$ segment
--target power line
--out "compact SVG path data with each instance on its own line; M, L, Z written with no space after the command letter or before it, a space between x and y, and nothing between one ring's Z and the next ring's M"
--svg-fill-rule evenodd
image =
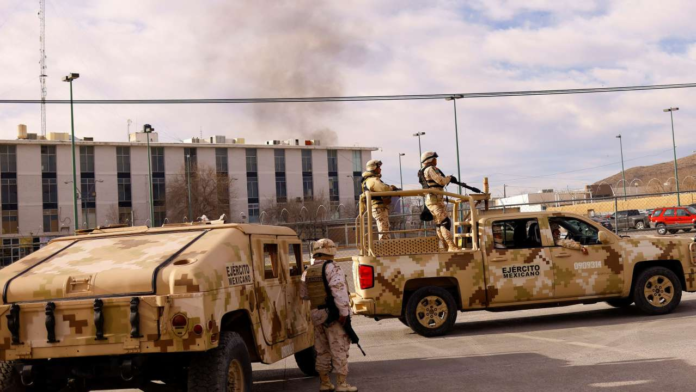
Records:
M433 94L405 95L353 96L323 97L310 97L300 98L296 97L276 98L235 98L213 99L146 99L126 100L122 99L88 100L73 100L74 104L234 104L265 103L303 103L336 102L392 101L419 100L436 100L454 97L461 99L488 98L527 96L564 95L600 93L656 90L695 88L696 83L677 84L596 88L545 90L513 91L505 92L463 93ZM4 99L0 100L0 104L42 104L43 100ZM46 104L69 104L70 100L45 100Z

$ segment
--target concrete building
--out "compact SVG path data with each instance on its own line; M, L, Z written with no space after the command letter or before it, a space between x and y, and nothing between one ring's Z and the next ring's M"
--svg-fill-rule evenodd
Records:
M324 196L334 206L354 204L360 191L360 174L375 148L319 146L314 140L302 145L296 141L248 145L241 139L214 137L207 139L191 139L189 143L158 143L155 134L150 134L154 215L154 225L159 226L166 222L182 222L182 217L167 216L168 181L183 172L188 155L190 164L197 167L208 166L214 168L218 176L226 176L230 179L228 221L258 222L263 203L272 202L304 201ZM0 161L2 240L1 264L6 265L26 255L53 237L70 234L74 231L71 145L69 140L20 139L16 140L0 140ZM147 137L141 134L131 136L132 142L103 142L82 140L76 142L76 166L79 195L78 206L78 228L88 228L116 223L135 225L149 225L150 209L148 183Z

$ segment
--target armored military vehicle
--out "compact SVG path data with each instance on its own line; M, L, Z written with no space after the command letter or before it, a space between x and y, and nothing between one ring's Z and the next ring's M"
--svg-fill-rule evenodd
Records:
M385 240L377 240L373 237L371 216L362 212L357 226L360 255L353 258L355 292L351 299L354 313L378 319L396 317L422 336L434 336L446 334L455 323L457 311L489 310L494 311L595 303L602 301L616 307L635 305L646 314L656 315L669 313L678 306L683 291L696 292L696 243L687 238L646 236L620 237L593 220L576 214L553 212L511 213L501 210L486 210L489 194L463 196L436 190L367 193L362 196L369 200L372 196L417 196L427 192L446 194L453 203L454 232L461 249L456 252L440 251L436 236L423 236Z
M309 307L298 297L303 264L300 240L290 228L237 224L202 225L158 228L136 227L94 230L87 234L53 240L48 245L0 271L2 298L0 316L0 390L54 390L69 385L75 389L129 387L151 388L151 379L189 391L251 391L251 362L273 363L294 354L301 369L308 374L314 374L313 330L309 317Z

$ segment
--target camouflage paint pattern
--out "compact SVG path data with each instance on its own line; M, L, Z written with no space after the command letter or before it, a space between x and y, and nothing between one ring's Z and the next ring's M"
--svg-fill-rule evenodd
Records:
M623 239L592 221L574 214L540 212L501 214L482 218L479 222L480 250L414 255L353 258L356 292L352 297L354 312L368 316L391 316L398 317L402 315L404 294L407 283L427 278L450 277L456 279L461 299L461 310L468 310L538 304L565 300L628 297L635 267L641 263L656 261L678 261L682 266L686 285L683 289L690 292L696 291L696 269L690 245L694 244L691 239L665 236L658 237L642 236ZM493 237L492 222L508 219L538 218L542 247L526 249L497 249ZM551 217L569 217L580 220L604 232L608 240L604 244L586 245L587 255L578 250L555 245L548 219ZM358 268L361 263L374 267L374 288L360 289Z
M208 225L183 228L134 229L133 231L61 238L0 271L0 288L15 276L23 274L9 283L8 303L0 306L0 360L33 359L111 355L205 351L218 346L223 316L231 312L245 312L250 318L256 352L263 363L272 363L313 345L314 332L309 321L309 309L299 298L299 276L290 276L290 263L288 246L299 241L292 230L267 226L239 225ZM263 255L251 250L259 232L259 245L269 243L278 245L278 278L273 282L263 280ZM20 305L20 345L11 345L7 317L11 302ZM133 296L140 298L139 310L141 338L130 338L130 301ZM47 343L45 307L49 300L55 303L56 343ZM96 340L93 305L95 297L103 300L104 340ZM283 297L281 302L264 294L266 288L281 286L284 293L297 299ZM186 316L188 322L185 327L175 329L170 322L177 313ZM153 275L156 281L156 292L151 294ZM203 327L200 335L193 332L196 325ZM261 309L276 309L272 314ZM169 263L156 270L168 258Z
M381 233L386 232L390 230L389 213L389 209L384 206L372 207L372 216L375 221L377 226L377 230ZM391 239L391 235L387 233L388 234L379 234L379 240L386 240Z

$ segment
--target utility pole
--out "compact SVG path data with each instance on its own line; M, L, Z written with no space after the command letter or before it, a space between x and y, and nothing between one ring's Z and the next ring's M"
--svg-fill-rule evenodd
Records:
M624 189L624 201L626 201L626 182L625 177L624 162L622 146L622 137L620 133L619 135L615 137L618 138L620 142L621 159L622 169L623 191Z
M190 172L191 168L190 167L190 154L186 154L186 162L187 168L186 172L187 176L187 180L188 200L188 212L190 221L192 222L195 220L193 216L191 198Z
M419 149L419 168L421 167L422 163L421 161L420 163L420 159L422 155L421 142L421 136L425 135L427 133L423 132L418 132L414 134L413 135L413 136L418 137Z
M399 162L400 174L401 188L403 191L403 181L402 168L401 157L407 155L404 153L399 153Z
M461 182L460 159L459 149L458 136L458 124L457 117L456 100L464 97L461 95L453 95L452 97L444 98L449 101L449 100L453 101L454 112L455 134L456 153L457 163L457 179ZM462 195L462 189L461 184L458 188L458 193Z
M62 81L70 83L70 102L71 124L71 138L72 160L73 193L74 226L75 232L78 228L77 196L76 166L75 145L74 123L73 100L73 95L72 82L80 76L78 73L70 73L69 75L64 77Z
M148 171L149 193L150 215L150 227L154 227L154 213L153 190L153 184L151 162L152 160L150 144L150 137L151 133L155 130L150 124L144 124L143 131L146 135L147 140L148 160Z
M38 14L40 21L40 63L40 77L41 99L41 135L46 136L46 103L47 91L46 80L47 74L45 39L45 0L39 0L40 10Z
M675 177L677 196L678 206L681 206L680 199L680 193L678 173L678 169L676 151L676 145L674 131L673 112L680 109L677 107L671 107L667 109L663 109L664 112L668 112L670 113L672 133L673 144L674 162L674 167Z

